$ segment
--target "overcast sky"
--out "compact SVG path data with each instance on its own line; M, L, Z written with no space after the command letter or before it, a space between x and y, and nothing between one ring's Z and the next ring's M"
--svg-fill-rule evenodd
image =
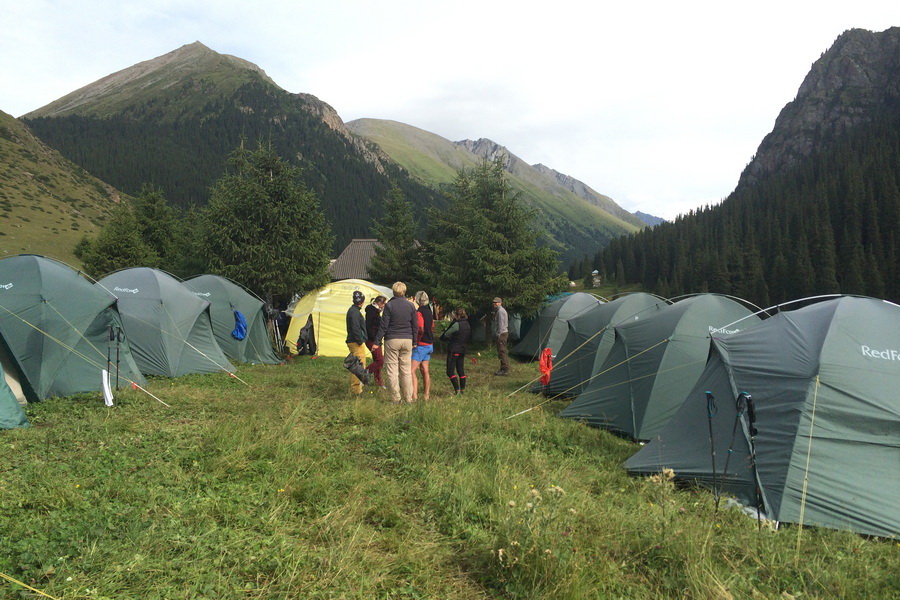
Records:
M18 117L109 74L198 40L215 51L253 61L286 91L310 93L333 106L345 121L366 117L400 121L452 140L490 138L529 163L541 163L579 179L631 211L639 210L667 218L726 198L784 105L792 100L811 66L842 32L853 27L879 31L900 24L900 4L896 0L708 2L625 2L557 0L553 2L470 0L438 1L256 0L92 0L88 1L0 0L4 36L0 37L0 110Z

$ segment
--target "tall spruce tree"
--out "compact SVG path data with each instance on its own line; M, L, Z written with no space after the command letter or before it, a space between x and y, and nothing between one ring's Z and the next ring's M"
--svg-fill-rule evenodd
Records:
M201 234L209 270L239 282L269 301L289 299L293 294L313 289L329 281L328 268L333 238L317 197L301 182L299 169L282 160L270 143L260 142L255 152L246 150L243 143L227 159L230 171L217 181L211 189L209 205L202 213Z
M177 226L177 210L168 205L162 189L145 182L133 203L133 210L140 228L141 237L158 255L162 264L168 265L172 260L174 253L174 237L173 233Z
M140 224L131 207L123 203L116 207L108 223L94 239L83 238L76 248L76 255L82 260L84 271L96 279L108 273L125 268L140 267L160 267L160 257L151 246L144 241Z
M502 159L491 162L485 161L475 169L459 171L449 196L450 206L447 212L431 211L429 222L429 239L435 274L432 280L433 295L447 306L483 310L489 307L493 296L501 296L510 312L530 313L538 308L546 295L561 292L566 286L566 278L560 271L556 252L540 242L540 234L530 225L535 215L523 207L504 175Z
M385 215L380 221L373 224L373 231L378 241L375 252L368 269L370 278L374 281L387 284L397 281L403 281L412 286L418 282L416 262L417 258L416 224L413 218L412 206L400 188L395 185L390 190L385 201Z

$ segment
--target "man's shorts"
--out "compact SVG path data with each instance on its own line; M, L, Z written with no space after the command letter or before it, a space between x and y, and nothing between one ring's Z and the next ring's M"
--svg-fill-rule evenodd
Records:
M425 362L429 361L430 357L433 352L434 347L432 343L428 345L418 345L413 348L411 356L412 361L420 362Z

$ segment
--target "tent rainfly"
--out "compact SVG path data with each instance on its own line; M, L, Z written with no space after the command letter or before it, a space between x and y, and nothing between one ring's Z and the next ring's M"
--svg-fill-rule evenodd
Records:
M27 427L29 423L25 414L15 395L7 384L5 378L2 366L0 366L0 429L10 429L20 427Z
M100 391L102 387L102 370L107 369L107 358L115 359L115 342L110 342L109 327L115 332L123 327L115 296L93 285L78 272L58 261L37 255L19 255L0 260L0 350L5 368L12 372L27 401L39 401L51 397L63 397L82 392ZM136 366L127 337L119 343L119 373L121 378L143 385L147 383Z
M96 284L119 296L119 308L137 365L143 374L173 377L194 373L234 372L234 368L229 362L215 338L210 318L209 302L194 295L192 291L172 276L152 268L140 267L121 270L106 276Z
M573 294L568 294L544 307L540 312L528 331L516 345L510 349L510 354L529 360L537 360L545 348L550 348L554 355L558 357L558 352L568 332L568 321L585 312L592 309L602 302L589 293L578 292Z
M281 364L281 360L275 353L268 335L264 302L237 284L224 277L207 274L185 280L184 284L197 296L210 302L210 312L214 334L220 346L227 356L238 362L257 364ZM233 334L236 327L236 310L246 319L247 327L245 338L239 340Z
M727 338L713 337L707 366L680 409L656 437L624 463L631 474L652 474L671 467L679 480L693 480L757 506L757 485L765 516L777 521L814 525L885 537L900 537L900 338L900 306L882 300L845 296L777 314L758 325ZM746 402L737 403L742 393L750 395L755 423ZM709 411L707 391L712 396L714 410ZM715 468L710 447L715 447ZM713 428L712 445L707 431ZM755 447L755 471L751 455Z
M360 290L365 296L367 304L378 295L382 295L389 299L394 295L389 288L358 279L347 279L332 282L306 294L285 312L292 317L285 339L291 354L297 354L297 341L303 326L312 317L318 356L345 357L348 353L348 348L345 342L347 336L346 327L346 314L352 303L352 291Z
M656 296L644 293L631 293L606 303L597 304L568 320L568 333L557 352L549 383L541 390L548 396L574 397L579 395L595 374L599 372L615 340L615 326L639 320L668 305L666 301Z
M661 308L639 320L615 327L615 342L598 373L577 399L561 412L560 416L576 419L621 433L637 440L651 440L674 414L703 371L708 354L710 335L725 336L753 326L760 321L748 308L725 296L713 294L699 294Z

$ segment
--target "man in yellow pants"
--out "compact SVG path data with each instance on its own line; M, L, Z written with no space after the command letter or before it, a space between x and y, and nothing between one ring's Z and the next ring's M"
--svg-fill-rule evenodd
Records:
M353 304L348 310L346 317L347 338L346 342L351 354L357 357L365 368L366 358L366 350L365 343L367 335L366 332L365 320L361 312L361 308L366 299L362 292L357 290L353 292ZM356 395L360 395L363 390L363 384L357 376L352 373L350 375L350 392Z

